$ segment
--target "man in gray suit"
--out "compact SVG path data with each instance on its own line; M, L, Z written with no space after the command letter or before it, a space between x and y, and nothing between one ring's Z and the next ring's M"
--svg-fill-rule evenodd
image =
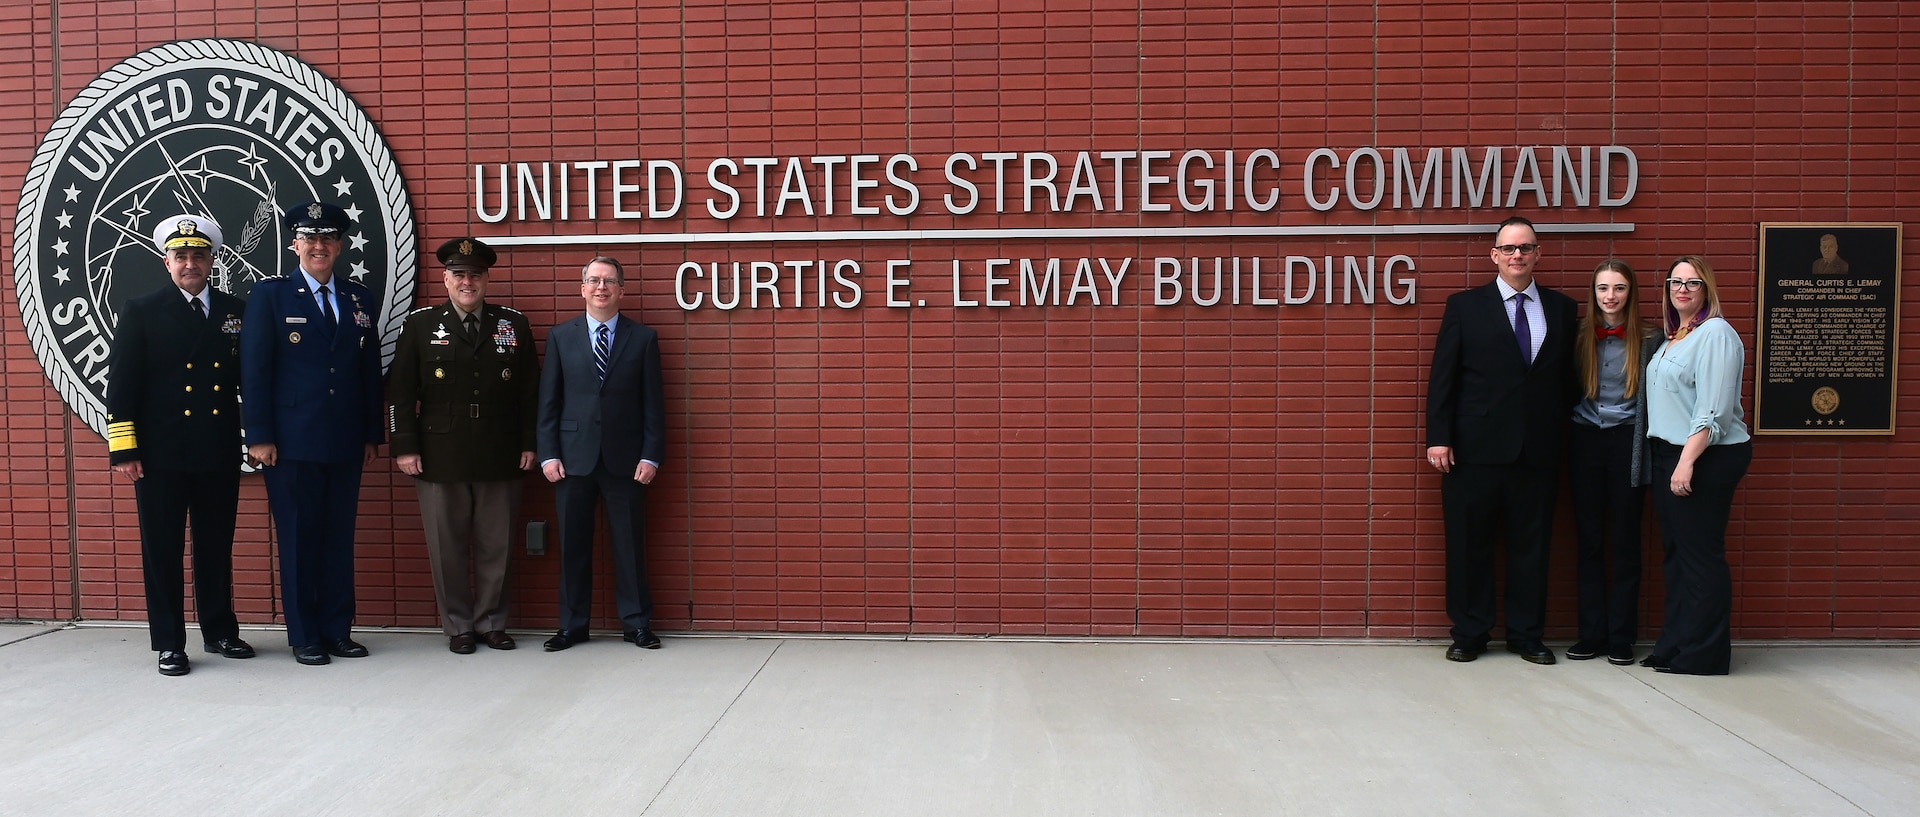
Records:
M544 475L556 488L561 554L560 619L558 632L544 643L545 651L562 651L589 638L592 575L591 566L596 504L605 499L615 573L616 601L626 641L645 649L659 649L662 643L650 627L653 605L646 583L644 557L645 488L655 477L664 458L664 405L660 356L656 330L618 313L625 277L617 260L598 256L585 265L581 290L587 313L550 330L540 384L536 447Z

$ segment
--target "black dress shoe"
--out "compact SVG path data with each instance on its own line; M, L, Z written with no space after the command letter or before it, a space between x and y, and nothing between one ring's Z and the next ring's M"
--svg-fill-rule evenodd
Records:
M1456 662L1469 662L1473 661L1486 650L1485 644L1474 644L1462 642L1454 642L1446 651L1446 660Z
M326 652L332 656L346 658L361 658L369 656L370 652L366 647L355 642L349 638L323 641L323 646Z
M1600 656L1607 648L1605 643L1597 640L1581 639L1566 650L1566 657L1571 660L1589 660Z
M204 642L207 652L234 659L245 659L255 657L256 652L248 643L237 637L218 639L214 641Z
M476 636L470 632L451 636L449 640L449 650L456 654L473 654L476 650Z
M565 650L576 644L584 642L591 638L587 630L569 631L561 630L544 642L543 647L545 651L554 652Z
M642 630L636 631L629 630L624 633L623 638L626 642L633 643L644 649L661 649L663 645L661 639L649 628L643 628Z
M158 673L167 676L181 676L190 673L190 666L188 657L183 651L165 650L158 653Z
M1653 668L1657 670L1666 667L1672 658L1654 654L1650 654L1640 661L1640 666L1644 667Z
M503 630L487 631L481 636L481 640L493 650L513 650L518 646L513 638Z
M1614 646L1609 649L1607 659L1610 664L1618 666L1628 666L1634 664L1634 654L1632 646Z
M304 665L325 665L330 663L331 659L325 649L317 646L304 646L300 647L293 647L292 650L297 662Z
M1557 660L1554 652L1539 641L1527 641L1521 642L1509 641L1506 647L1507 651L1520 655L1524 659L1532 663L1543 665L1550 665L1555 664Z

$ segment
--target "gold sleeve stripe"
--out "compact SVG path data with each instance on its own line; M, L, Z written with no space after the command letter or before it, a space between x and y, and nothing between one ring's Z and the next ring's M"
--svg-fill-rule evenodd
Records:
M110 452L116 452L137 449L138 445L133 422L129 421L110 423L108 430L108 439Z

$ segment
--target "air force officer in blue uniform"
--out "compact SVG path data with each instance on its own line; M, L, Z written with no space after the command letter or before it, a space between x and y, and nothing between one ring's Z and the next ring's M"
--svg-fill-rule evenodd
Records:
M365 657L369 651L349 638L354 612L354 533L362 467L372 459L383 434L378 305L368 288L333 273L350 217L338 206L315 202L294 207L285 213L283 224L291 230L299 267L297 274L260 281L251 290L242 329L242 415L249 457L262 465L279 544L283 599L290 646L301 664L327 664L331 657Z

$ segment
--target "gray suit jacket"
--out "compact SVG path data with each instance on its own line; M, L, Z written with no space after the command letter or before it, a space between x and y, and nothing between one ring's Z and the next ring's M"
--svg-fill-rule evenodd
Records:
M540 462L558 459L569 476L584 476L602 464L614 473L632 475L641 459L664 465L664 401L657 331L622 314L615 322L608 374L604 382L598 377L585 314L555 327L548 333L545 362L541 370L536 448Z

